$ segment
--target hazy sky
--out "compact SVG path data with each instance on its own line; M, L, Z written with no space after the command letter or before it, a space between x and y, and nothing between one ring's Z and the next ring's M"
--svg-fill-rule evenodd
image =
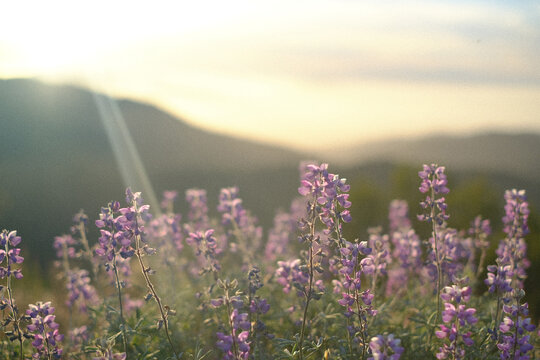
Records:
M514 131L540 131L540 3L536 1L363 1L359 0L261 1L154 1L150 2L97 0L86 2L67 0L29 1L7 1L1 6L0 39L0 77L38 77L51 81L76 83L115 95L151 102L201 127L305 149L335 146L387 137L424 135L435 132L469 133L489 128Z

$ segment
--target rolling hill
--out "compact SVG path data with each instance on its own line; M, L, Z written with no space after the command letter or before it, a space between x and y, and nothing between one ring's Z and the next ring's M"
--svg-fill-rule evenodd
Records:
M54 236L69 230L72 215L83 207L92 219L96 217L100 207L113 199L122 200L125 187L111 146L92 93L86 90L68 86L51 86L32 80L0 80L0 170L0 223L2 228L17 229L27 244L50 246ZM219 188L238 185L247 208L256 209L255 213L270 224L276 208L286 206L297 190L298 164L305 155L276 147L219 135L200 130L150 105L119 99L117 104L124 118L150 180L157 194L169 189L179 190L181 194L190 187L206 188L209 192L209 208L215 209Z
M51 244L54 236L69 231L72 215L82 207L93 220L102 205L113 199L122 201L125 185L94 96L90 91L70 86L51 86L32 79L0 80L0 227L19 231L31 251L47 255L52 254ZM316 156L203 131L151 105L127 100L116 101L157 196L164 190L176 189L181 193L191 187L208 189L209 208L215 211L219 188L237 185L247 208L251 209L266 227L270 226L276 209L287 207L292 197L297 194L299 161ZM447 165L449 174L456 179L468 179L478 173L492 180L498 190L514 187L527 188L532 204L540 204L540 134L497 134L493 133L466 137L435 136L411 140L383 141L345 149L328 151L317 158L330 162L332 169L353 181L364 175L380 185L388 182L396 163L418 168L427 161ZM416 188L416 179L411 179L412 187Z

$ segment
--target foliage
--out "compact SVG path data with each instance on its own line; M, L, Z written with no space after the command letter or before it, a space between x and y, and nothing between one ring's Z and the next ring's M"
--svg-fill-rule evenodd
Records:
M537 330L530 317L524 289L529 271L539 266L528 261L526 239L538 233L537 216L529 210L524 191L508 190L504 197L506 203L500 231L492 231L489 220L498 215L490 188L481 179L462 186L454 199L443 167L425 164L413 184L405 167L394 174L392 191L383 194L373 183L351 191L346 180L328 171L328 164L301 164L300 196L292 201L290 210L278 212L266 236L257 219L244 207L237 188L223 188L216 208L220 218L210 217L206 191L199 189L186 190L187 213L174 213L178 192L166 191L160 209L149 209L138 192L126 191L126 206L115 200L103 207L92 223L82 211L75 215L71 234L55 237L56 270L65 286L64 303L54 305L47 299L37 299L23 311L17 305L17 285L22 276L21 238L13 230L0 233L0 276L3 280L1 291L0 357L19 359L322 359L527 359L540 356ZM417 216L410 217L408 203L415 199L409 192L402 200L389 200L409 185L424 194ZM351 231L356 216L376 227ZM99 239L87 238L88 228L95 225L101 230ZM379 221L383 211L389 221Z

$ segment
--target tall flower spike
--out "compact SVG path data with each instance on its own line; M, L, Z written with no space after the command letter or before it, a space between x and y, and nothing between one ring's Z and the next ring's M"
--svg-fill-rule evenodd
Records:
M395 199L390 203L389 210L389 220L390 234L396 231L407 229L411 228L411 223L408 217L408 205L407 201Z
M126 201L129 207L119 210L126 219L125 232L129 238L134 240L135 245L134 254L135 254L145 281L148 292L147 297L149 296L155 300L161 317L157 324L158 330L163 326L164 331L172 351L176 359L180 358L174 346L170 335L168 319L169 315L174 313L174 311L170 311L168 306L164 306L161 299L156 292L154 285L150 279L150 275L155 272L143 262L143 256L150 255L155 253L155 249L148 246L145 236L146 236L143 221L148 221L151 217L148 213L149 205L145 205L140 192L132 192L130 188L126 188Z
M329 234L332 232L341 233L341 222L349 223L352 219L348 209L351 205L348 192L351 187L346 183L346 179L342 179L337 175L328 172L328 164L322 164L319 166L311 164L306 167L306 173L302 176L301 185L298 189L300 195L305 196L313 197L318 208L318 212L317 216L326 227L325 233ZM341 241L339 238L335 240Z
M484 269L484 263L486 255L486 251L489 246L489 242L487 239L491 232L491 228L489 219L484 219L483 220L481 216L477 216L471 224L471 226L468 232L472 237L472 248L473 250L471 255L473 262L475 256L476 250L480 250L480 257L478 261L478 265L476 269L476 277L478 278Z
M526 269L531 265L526 256L527 247L524 238L529 233L528 222L529 211L524 190L518 190L514 189L505 191L505 198L506 202L505 209L505 215L502 220L504 224L504 231L507 235L505 239L501 241L496 252L502 263L510 265L512 269L515 282L513 288L523 288L523 282L526 277Z
M33 358L38 359L61 359L63 351L59 346L64 337L58 330L59 326L55 321L55 315L53 315L55 308L51 306L51 302L42 303L41 301L36 304L30 304L26 314L31 318L31 324L27 327L29 332L33 335L32 345L35 349L35 353L33 354Z
M236 245L244 258L244 267L252 262L253 253L257 253L262 241L262 227L257 226L257 219L249 214L247 210L244 208L242 199L238 195L239 191L237 187L225 188L220 190L219 201L217 209L222 215L222 224L227 226L227 236L230 241L230 245L234 251Z
M418 219L421 221L436 222L439 226L450 217L446 213L447 206L445 202L445 198L441 197L437 199L437 195L444 195L450 192L447 186L447 179L445 173L445 167L440 167L434 163L430 165L423 165L423 170L418 173L421 180L422 180L419 189L421 193L427 194L426 199L420 203L421 207L425 210L425 214L418 215Z
M208 208L207 203L207 195L206 190L198 189L188 189L185 194L185 198L189 206L188 218L189 222L186 226L187 228L187 232L201 231L205 230L209 228Z
M475 316L476 312L476 308L466 308L465 304L470 298L472 291L471 287L465 286L469 279L463 279L458 281L457 285L448 286L442 289L441 297L445 302L445 309L442 314L442 320L447 325L440 325L440 329L434 333L439 339L448 339L448 343L443 344L436 356L439 359L446 359L449 355L454 359L463 359L466 352L464 346L468 347L473 345L472 334L470 327L477 323L478 319Z
M445 167L440 167L435 164L427 165L423 164L423 170L418 173L421 180L421 184L419 188L421 193L427 194L426 199L419 204L424 210L423 214L418 215L419 221L426 221L432 223L432 246L435 259L433 266L435 266L437 271L436 286L437 311L435 320L438 321L440 310L440 300L439 293L441 288L442 278L441 262L443 258L439 251L440 241L437 226L442 226L449 217L446 213L447 206L444 197L437 198L438 195L444 195L448 193L447 180L445 173Z
M0 304L3 310L8 305L10 313L6 318L3 326L7 327L10 323L13 330L5 333L11 341L18 340L19 344L19 349L20 359L23 360L23 348L22 333L20 325L21 317L19 315L18 308L14 300L11 282L12 277L19 280L23 277L21 269L13 269L13 265L20 264L25 260L20 254L20 249L16 247L21 243L21 237L17 235L17 231L11 231L3 230L0 234L0 278L6 278L6 287L8 295L8 299L1 299ZM6 264L4 265L4 260Z
M531 336L525 333L535 331L535 325L531 324L531 319L529 318L528 303L520 304L520 299L524 294L524 290L518 290L513 292L513 296L515 300L515 305L504 305L503 310L506 315L498 328L501 334L501 339L497 346L500 352L500 358L504 360L517 359L530 359L529 352L535 348L531 343Z
M12 276L17 279L21 279L23 277L21 269L14 269L13 266L14 265L23 263L24 259L20 254L21 249L17 247L21 241L21 237L17 235L17 231L11 231L3 230L0 234L0 278L10 277ZM3 267L4 260L6 260L6 263Z

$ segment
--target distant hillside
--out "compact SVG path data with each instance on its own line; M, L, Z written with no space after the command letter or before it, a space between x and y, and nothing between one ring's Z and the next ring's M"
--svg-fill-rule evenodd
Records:
M0 80L0 228L18 229L28 244L51 244L54 236L69 230L72 215L83 207L93 219L102 205L113 199L123 200L124 185L94 99L89 91L67 86L52 86L30 80ZM275 147L219 135L197 129L152 106L131 101L119 100L118 104L152 183L158 195L164 190L177 188L182 196L179 203L183 205L183 191L191 187L205 188L209 190L209 207L215 209L218 191L222 187L238 185L247 207L252 209L261 219L271 223L276 208L287 206L297 187L298 165L305 155Z
M334 152L329 161L338 162L349 165L380 161L418 164L435 162L457 170L486 171L513 175L531 180L540 180L540 134L511 134L489 133L464 137L450 136L433 136L410 140L404 140L398 139L374 142L344 149Z
M101 207L111 200L123 200L124 184L94 98L90 91L68 86L52 86L30 80L0 80L0 228L17 229L22 236L29 251L41 255L40 260L52 255L51 245L54 236L69 231L72 215L83 207L93 220ZM246 207L256 215L266 227L271 225L276 208L288 206L292 197L297 195L299 161L317 157L208 132L188 125L179 119L152 106L120 99L118 105L158 197L163 190L175 189L180 191L179 210L184 208L183 191L192 187L208 189L210 211L215 211L219 188L237 185ZM447 166L449 175L457 180L481 174L490 180L501 194L505 188L514 187L527 188L532 204L540 204L540 135L489 134L467 137L437 137L414 140L386 141L327 153L319 159L330 162L332 171L338 172L352 183L358 178L368 177L378 184L387 186L396 163L405 163L416 169L426 162L437 162ZM413 173L410 189L416 192L417 180Z

